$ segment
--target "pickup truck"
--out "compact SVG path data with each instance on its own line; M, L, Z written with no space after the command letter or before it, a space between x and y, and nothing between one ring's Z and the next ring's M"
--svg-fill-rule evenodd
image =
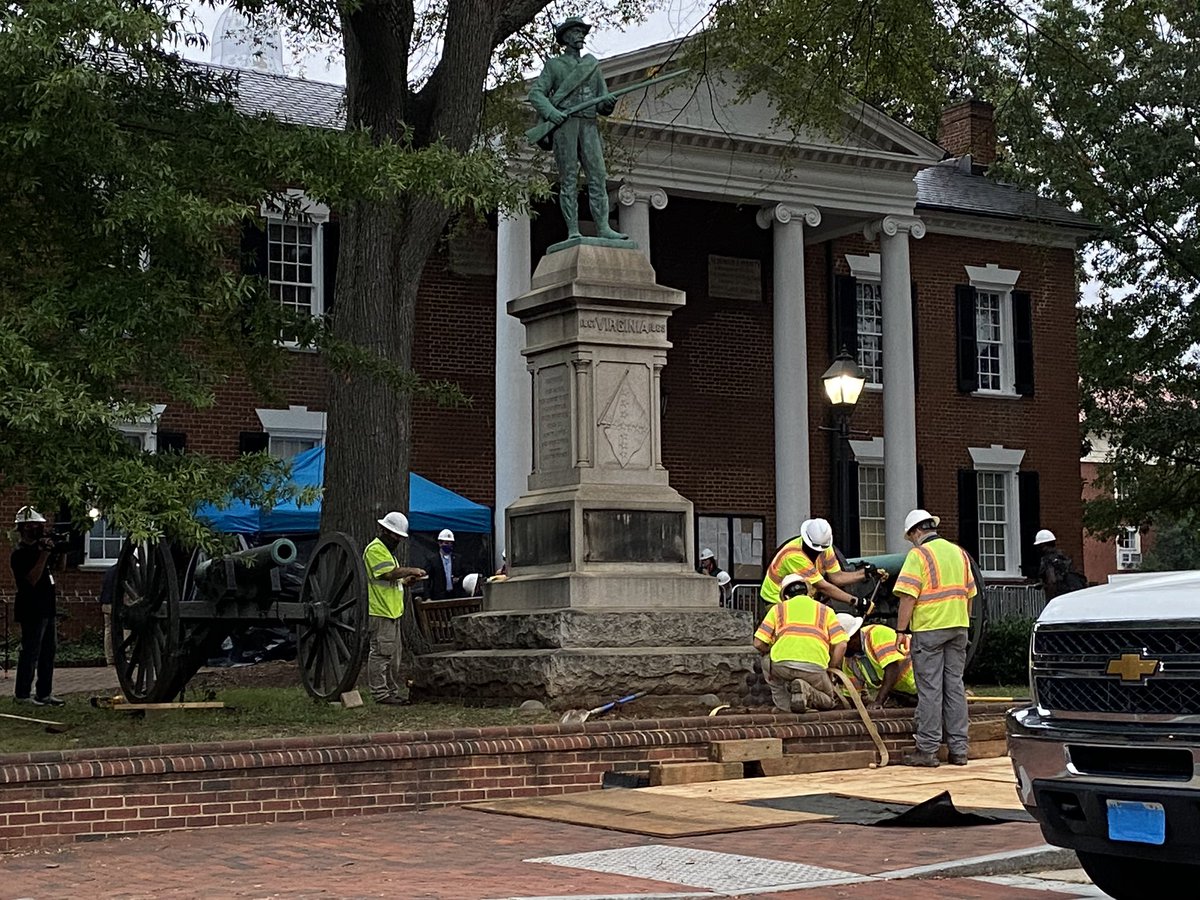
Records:
M1060 596L1048 604L1035 625L1030 648L1031 706L1010 711L1007 724L1009 749L1023 805L1038 821L1048 843L1075 850L1084 869L1099 888L1118 900L1153 896L1200 897L1200 571L1138 575Z

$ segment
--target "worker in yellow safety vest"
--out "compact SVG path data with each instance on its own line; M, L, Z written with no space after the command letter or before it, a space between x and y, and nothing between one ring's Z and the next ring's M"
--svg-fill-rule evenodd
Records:
M375 702L390 705L405 705L409 703L408 688L401 669L401 618L404 611L405 587L426 576L423 569L400 566L396 554L402 539L408 538L408 521L405 514L393 511L377 521L380 527L378 536L364 548L363 559L367 571L369 602L368 687Z
M783 580L790 574L799 574L807 586L810 594L842 602L853 608L857 603L857 598L845 591L842 587L866 580L870 571L868 567L854 571L843 571L834 546L832 529L827 519L818 518L806 520L802 525L800 534L783 545L770 563L760 589L760 596L769 603L778 603Z
M970 557L964 549L937 535L940 518L920 508L907 514L904 525L906 538L912 545L892 590L899 602L897 621L897 650L911 653L918 697L916 720L916 750L904 756L904 765L934 767L939 765L937 754L943 739L943 723L951 765L966 765L968 760L968 709L963 675L967 654L971 602L978 590Z
M897 631L881 623L863 624L862 618L840 612L838 619L848 637L847 652L843 668L860 689L866 689L874 693L870 708L882 708L885 702L892 697L911 706L917 700L917 689L911 659L897 647Z
M807 709L827 710L837 707L841 701L833 686L829 670L840 668L846 649L846 635L835 614L830 608L807 595L805 582L800 575L793 573L783 579L780 602L773 604L754 635L753 644L763 656L763 670L776 707L786 712L803 712Z

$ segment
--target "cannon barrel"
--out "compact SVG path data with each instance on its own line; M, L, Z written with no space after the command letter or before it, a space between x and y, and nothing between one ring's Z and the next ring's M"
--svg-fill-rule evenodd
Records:
M193 576L193 584L200 595L211 600L219 599L235 594L251 599L268 600L273 587L271 580L271 572L295 562L297 553L295 543L282 537L268 544L236 552L223 557L203 560L196 564Z

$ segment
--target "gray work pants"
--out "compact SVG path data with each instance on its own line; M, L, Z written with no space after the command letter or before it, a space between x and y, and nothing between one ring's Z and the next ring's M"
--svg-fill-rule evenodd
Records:
M963 679L968 641L968 628L947 628L913 633L911 645L911 655L917 688L916 733L917 751L927 754L937 754L944 736L952 755L966 755L968 751L968 713L965 684Z
M377 616L369 616L369 651L367 667L368 687L373 698L378 701L390 697L408 699L409 692L401 667L402 650L401 621L399 617L394 619Z
M769 656L763 656L763 674L771 690L773 702L777 708L785 712L792 712L792 694L803 695L807 709L826 710L838 708L840 703L828 671L815 664L802 662L771 661Z

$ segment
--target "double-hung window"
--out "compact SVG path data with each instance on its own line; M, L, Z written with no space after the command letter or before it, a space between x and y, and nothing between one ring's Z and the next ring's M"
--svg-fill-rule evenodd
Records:
M837 314L846 320L837 342L855 354L858 363L866 375L868 387L879 388L883 383L883 332L882 293L880 277L880 254L846 255L846 261L851 273L840 288L844 292L847 308ZM853 316L847 306L853 301Z
M111 527L107 519L102 516L95 520L84 541L84 565L92 567L106 567L117 563L125 537L123 532ZM151 415L141 421L118 426L122 436L135 450L153 453L157 451L158 422L166 406L158 404L153 406Z
M326 238L331 225L329 208L310 200L301 191L291 190L277 201L263 204L261 211L266 223L265 247L260 246L260 263L265 264L265 270L258 273L266 277L270 296L286 310L301 316L323 316L331 305L331 298L325 296L329 284L326 275ZM284 334L285 344L290 339Z
M985 266L965 266L970 283L956 288L958 339L958 386L960 391L983 396L1016 397L1033 395L1032 306L1030 295L1014 289L1021 274L1019 270L1003 269L993 263Z
M267 437L266 448L271 455L284 460L289 460L302 453L324 444L326 425L326 412L311 411L305 406L290 406L286 409L256 409L257 416Z
M858 554L864 556L879 555L886 552L884 456L884 438L875 436L872 440L853 440L849 442L856 464L858 531Z
M1020 576L1021 554L1021 516L1018 474L1025 450L1007 449L997 444L987 448L968 448L974 465L975 510L977 526L977 560L984 576L1014 578Z

